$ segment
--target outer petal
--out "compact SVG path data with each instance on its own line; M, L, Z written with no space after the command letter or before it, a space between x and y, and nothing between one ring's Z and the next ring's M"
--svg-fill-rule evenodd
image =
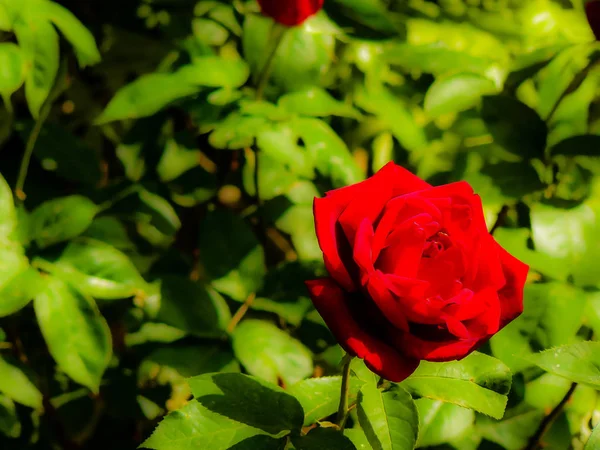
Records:
M356 321L349 307L347 294L330 278L306 281L314 305L340 344L347 352L364 360L370 369L381 376L391 381L398 382L406 378L417 368L419 361L413 358L408 358L397 350L378 338L367 333Z
M508 323L521 314L523 310L523 291L529 268L529 266L523 263L511 255L501 247L497 245L503 272L506 283L498 292L500 303L501 313L500 326L501 328Z

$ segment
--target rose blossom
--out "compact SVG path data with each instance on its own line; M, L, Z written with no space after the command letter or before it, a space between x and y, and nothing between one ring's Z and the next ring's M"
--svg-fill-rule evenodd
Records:
M267 16L272 18L277 22L286 26L295 26L301 24L309 17L317 13L322 8L324 0L258 0L262 13Z
M523 308L523 288L529 267L502 249L487 231L480 198L465 181L434 187L394 163L389 163L371 178L357 184L328 192L325 197L314 201L316 232L330 277L307 282L313 303L341 345L349 354L361 358L374 372L391 381L401 381L413 372L421 360L444 361L462 359L519 315Z

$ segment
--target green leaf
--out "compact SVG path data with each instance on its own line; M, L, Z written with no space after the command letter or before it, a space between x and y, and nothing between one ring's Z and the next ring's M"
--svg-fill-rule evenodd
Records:
M422 148L427 145L427 138L422 127L417 124L413 115L403 101L383 86L371 87L362 91L356 100L361 107L381 119L404 148L410 151L414 151Z
M280 450L280 441L271 437L262 430L241 423L214 412L204 406L197 401L193 400L180 409L172 412L160 423L153 433L140 447L157 450L226 450L230 449L241 450L249 450L258 448L266 450Z
M600 446L600 425L597 425L590 436L585 445L584 450L597 450Z
M150 116L161 110L176 100L189 96L199 91L200 87L189 82L188 75L176 73L152 73L143 75L133 82L120 89L111 100L102 113L96 120L96 124L103 124L117 120L132 119Z
M424 398L415 401L419 414L419 432L418 447L425 447L435 446L451 442L459 438L467 432L472 429L475 419L475 413L471 410L452 404Z
M507 228L499 228L494 232L494 237L502 247L506 249L509 253L527 264L534 270L544 274L554 279L562 281L566 281L568 274L565 273L564 266L559 258L554 258L542 253L533 250L527 247L528 240L532 237L529 229L521 228L517 229Z
M477 428L485 439L500 445L508 450L521 450L526 447L530 437L533 435L544 415L543 411L539 410L523 405L510 412L510 416L508 416L501 421L493 420L484 416L478 416L477 421Z
M29 224L29 230L30 238L35 241L39 248L44 248L57 243L71 239L83 233L89 226L92 222L99 209L95 204L85 197L76 195L65 197L57 198L44 202L31 213Z
M512 378L509 368L497 359L480 353L475 352L460 361L441 363L434 363L423 361L414 373L400 384L414 395L447 402L472 409L498 419L503 416L507 401L507 394L510 389Z
M73 287L85 294L96 298L109 300L126 298L138 295L143 295L147 288L147 284L127 255L108 244L90 239L82 238L69 244L55 264L56 275L69 281Z
M550 132L548 138L548 145L551 146L567 138L587 133L590 120L590 108L591 104L596 98L596 93L600 80L600 70L596 68L585 73L585 78L578 87L563 98L549 120L549 124Z
M304 426L308 426L335 413L338 407L341 389L341 376L333 376L329 377L313 378L300 381L290 386L286 391L298 399L304 410L305 415L304 422ZM353 377L350 381L349 396L349 403L352 404L356 399L359 388L363 384L358 379Z
M530 356L527 358L540 367L548 372L575 382L588 385L597 389L600 388L600 343L588 341L554 348Z
M13 198L12 190L2 175L0 173L0 247L4 247L7 245L13 245L15 237L14 235L17 225L17 216Z
M216 56L202 56L204 57L195 58L190 65L183 66L177 73L179 79L192 85L212 87L222 87L235 88L243 85L246 81L249 75L249 69L246 63L243 59L228 59Z
M290 235L294 247L297 252L300 259L304 261L316 260L320 260L322 256L314 231L314 215L312 205L304 205L293 205L286 209L275 221L277 228Z
M446 77L438 78L430 87L425 95L424 106L426 112L432 117L436 117L445 114L463 111L477 105L483 95L491 94L497 92L497 88L494 82L488 78L474 73L463 72Z
M0 433L1 433L10 438L18 438L21 434L21 426L14 402L8 397L0 394Z
M100 62L101 57L93 36L77 18L68 10L54 1L45 1L40 2L41 10L46 17L57 27L74 48L79 64L82 67L95 64Z
M326 90L314 86L305 90L289 93L280 97L278 101L278 105L288 111L296 114L315 117L338 116L360 119L360 113L354 108L350 104L339 101L332 97Z
M335 45L335 38L331 35L309 29L309 21L300 26L289 28L277 50L273 63L270 81L287 91L298 91L314 85L322 85L322 81L331 63ZM249 62L253 76L257 77L264 65L271 46L270 31L272 24L271 19L256 15L247 15L244 21L242 40L244 57ZM302 58L297 57L301 54Z
M324 176L329 176L332 180L334 187L341 187L361 181L364 177L350 153L345 143L328 124L321 120L312 118L298 118L292 121L292 127L304 143L306 149L310 156L311 160L315 162L317 170Z
M201 260L214 288L238 301L244 301L250 294L255 292L261 287L266 270L264 251L253 232L239 216L224 210L217 210L207 214L202 223L200 229L199 244Z
M42 106L48 97L53 87L59 68L59 38L58 34L50 22L38 19L35 15L29 16L19 15L14 24L14 29L19 45L23 51L27 61L29 69L26 73L25 86L26 99L31 113L34 118L38 118Z
M2 67L2 71L0 74L0 94L4 97L5 101L10 101L10 96L20 88L24 81L25 77L25 62L22 50L15 43L0 43L0 67Z
M560 261L567 272L573 276L575 284L581 286L598 286L598 279L594 264L600 256L600 248L597 244L598 222L597 218L600 205L598 198L593 197L578 205L568 209L559 208L539 202L531 205L531 222L532 236L536 250L543 254Z
M443 75L449 73L461 71L465 71L482 74L489 70L494 62L488 58L471 55L461 51L452 50L439 45L438 43L433 43L421 45L412 45L407 43L395 41L385 46L382 56L385 61L397 66L401 67L406 70L417 70L436 75Z
M299 137L288 123L274 124L259 131L256 136L257 144L261 151L281 165L285 165L291 172L310 179L314 178L314 160L311 154L296 144ZM282 171L281 169L274 166L270 172Z
M306 436L292 436L292 442L296 450L321 450L325 449L346 450L356 450L356 447L350 439L339 432L339 431L332 428L315 428L309 432Z
M357 409L359 422L369 442L374 450L409 450L414 448L417 440L419 426L417 410L411 395L398 385L394 385L387 391L383 392L378 389L376 384L367 383L360 390L358 396L358 405Z
M171 204L164 198L146 189L141 189L138 193L141 206L136 212L150 216L150 224L163 233L167 235L173 235L181 228L181 222L176 212Z
M350 429L345 429L343 434L347 437L352 441L355 446L357 450L372 450L372 449L366 436L362 429L358 428L354 428Z
M580 327L586 303L586 295L580 290L566 284L552 282L541 284L529 284L525 286L524 297L524 310L523 314L504 328L491 339L490 343L494 356L499 358L510 367L513 372L519 372L531 365L526 357L533 352L532 348L544 348L571 343L575 340L575 336Z
M191 378L188 382L196 401L208 409L225 417L261 430L272 435L280 435L301 430L304 414L301 406L296 399L277 386L253 377L237 373L214 373Z
M539 93L540 102L537 107L538 112L542 118L547 119L554 109L566 90L571 87L577 77L591 62L597 58L595 54L598 48L596 44L585 43L568 47L562 51L540 72Z
M98 392L101 378L109 362L112 352L111 335L107 323L101 315L92 299L76 291L63 281L50 276L45 290L38 294L33 302L38 323L51 354L62 370L75 381L88 387L94 392Z
M160 308L155 319L192 334L200 336L221 336L225 333L225 329L231 318L230 310L226 302L219 294L197 282L185 277L172 275L161 277L161 291Z
M249 373L273 383L277 383L279 379L288 384L293 384L311 375L313 370L312 354L303 344L269 322L258 320L250 319L244 321L237 326L232 335L234 353Z
M23 264L23 266L16 266L24 269L0 287L0 317L8 316L24 308L45 286L45 281L38 271L32 268L27 265ZM24 263L27 261L23 258ZM3 253L0 250L0 255Z
M30 407L36 409L42 409L42 395L39 390L32 382L28 376L16 365L0 357L0 378L2 381L0 384L0 392L1 392L16 402Z

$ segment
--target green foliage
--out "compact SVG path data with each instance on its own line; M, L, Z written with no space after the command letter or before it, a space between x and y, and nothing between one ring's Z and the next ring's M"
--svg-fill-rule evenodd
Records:
M586 20L583 1L325 0L322 12L284 33L262 92L258 84L278 34L255 0L104 1L0 0L0 287L0 449L44 448L184 449L411 449L415 447L466 450L498 448L523 450L550 410L558 413L539 442L546 448L595 448L598 437L600 299L597 273L600 133L598 45ZM352 361L349 385L350 414L342 434L335 423L340 396L342 351L311 304L303 281L326 275L315 234L312 201L329 190L361 181L392 159L434 185L466 179L481 197L487 224L502 247L531 266L522 315L463 361L425 362L400 385L378 380L360 360Z

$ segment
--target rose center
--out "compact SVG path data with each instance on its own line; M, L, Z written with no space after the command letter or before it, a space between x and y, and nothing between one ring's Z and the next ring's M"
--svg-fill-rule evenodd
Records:
M425 243L422 256L425 258L433 258L437 257L440 253L446 250L452 246L452 241L451 243L450 236L444 231L439 231L427 239Z

